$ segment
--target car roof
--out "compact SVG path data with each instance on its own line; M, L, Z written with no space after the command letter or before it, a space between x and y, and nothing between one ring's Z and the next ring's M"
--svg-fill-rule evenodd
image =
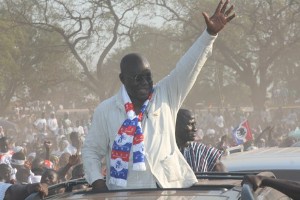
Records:
M169 188L163 189L159 188L149 189L141 189L119 190L111 191L100 193L93 193L90 188L85 189L78 191L69 192L61 194L53 195L45 199L63 199L67 200L76 199L80 200L91 199L129 199L157 199L161 198L188 199L206 199L210 200L221 199L236 199L236 197L240 195L242 189L241 184L242 178L241 174L235 174L221 173L217 176L208 173L206 174L196 174L197 178L199 175L198 183L193 186L189 188ZM77 183L85 183L78 180ZM213 180L214 176L219 178ZM204 178L199 176L205 176Z
M289 173L292 175L295 174L299 174L300 166L300 147L288 147L286 148L272 147L269 148L261 148L248 151L241 152L235 153L222 157L222 162L226 167L227 170L232 172L243 171L271 171L275 173L275 171L279 171Z

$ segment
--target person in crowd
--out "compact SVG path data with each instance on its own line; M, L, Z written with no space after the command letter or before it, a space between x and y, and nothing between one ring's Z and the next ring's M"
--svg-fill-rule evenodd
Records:
M47 186L51 186L59 183L59 176L57 172L58 171L56 171L52 169L46 169L43 173L41 179L41 181L39 181L43 184L46 184ZM59 190L62 188L56 188L58 189L54 189L49 191L49 195L52 195L57 194L64 191Z
M218 107L218 110L216 114L214 119L215 123L215 126L218 133L218 135L220 135L224 134L224 128L225 122L224 118L220 109Z
M0 139L0 163L3 163L10 164L11 158L13 153L10 149L9 151L9 142L7 137L3 137L1 138Z
M74 129L73 130L74 132L78 132L80 136L84 135L85 134L83 126L80 124L80 120L76 120Z
M43 198L48 195L48 186L45 184L38 183L30 184L14 184L4 183L0 181L0 199L4 199L11 200L9 199L18 200L23 200L27 198L29 196L34 193L38 193L41 198Z
M57 156L59 157L63 154L65 149L69 146L69 141L65 138L61 138L59 142L58 143L58 149L52 151L52 154Z
M211 53L213 43L219 31L223 29L226 24L236 16L231 14L233 7L226 9L229 2L221 0L214 14L210 17L205 13L203 13L207 28L186 53L178 62L175 69L167 76L154 86L149 62L145 57L137 53L129 53L121 59L119 77L122 84L120 91L114 96L102 102L96 109L93 116L93 121L86 138L82 151L82 156L86 179L92 186L94 191L104 191L114 189L147 188L154 188L158 186L163 188L174 187L189 187L197 182L196 176L178 149L175 137L175 128L176 114L196 80L204 63ZM101 159L106 156L107 170L106 183L101 172Z
M35 127L38 131L40 133L44 132L44 131L47 127L47 121L45 115L46 115L45 112L42 112L40 118L36 119L37 120L33 123L34 129Z
M216 148L223 152L224 154L228 148L228 136L226 135L222 135L220 142L217 143Z
M23 167L19 168L16 173L16 179L17 183L22 184L27 184L29 183L30 171L27 167L26 169L23 165Z
M14 153L13 154L10 161L10 165L12 169L11 170L11 179L13 179L17 181L18 181L16 177L16 175L18 171L19 170L25 167L25 163L26 159L25 154L23 151L24 150L20 150Z
M71 172L74 166L75 166L80 163L80 156L77 154L73 154L75 155L70 155L68 158L68 159L67 163L58 169L59 180L64 181L65 181L71 177Z
M47 126L51 133L52 134L50 134L52 138L56 137L58 133L58 123L57 119L55 115L55 112L52 111L50 114L50 116L47 121Z
M12 167L17 169L18 170L20 168L24 167L25 161L26 161L26 157L23 151L19 151L17 152L16 152L12 155L10 163Z
M259 174L257 175L248 175L244 176L242 183L243 184L247 183L252 185L254 191L261 187L270 187L275 189L281 192L289 197L293 199L300 199L300 182L282 179L277 179L273 176L271 176L268 174Z
M80 134L78 133L80 132L74 132L74 131L70 133L70 138L71 144L68 145L64 150L64 152L66 152L70 154L70 155L79 154L80 154L81 150L82 143Z
M63 130L64 130L64 134L69 135L72 131L73 130L72 127L72 122L69 117L69 112L65 112L64 115L62 122Z
M221 151L213 147L209 147L201 143L195 141L196 132L197 132L195 117L193 113L189 110L185 109L179 109L177 116L175 133L176 137L176 142L179 149L186 160L194 172L200 172L221 171L225 171L225 167L220 160L222 153Z
M11 169L12 169L10 165L5 163L1 163L0 166L0 182L11 183Z
M39 182L47 184L49 186L59 183L59 176L57 172L58 171L56 171L52 169L46 169L43 173L41 177L41 181Z
M56 170L60 169L59 168L58 164L59 166L59 156L55 155L56 154L51 154L50 156L50 160L53 165L53 169Z
M39 183L41 179L41 177L44 171L44 159L39 157L37 157L32 161L31 165L31 169L30 171L29 182L32 183Z

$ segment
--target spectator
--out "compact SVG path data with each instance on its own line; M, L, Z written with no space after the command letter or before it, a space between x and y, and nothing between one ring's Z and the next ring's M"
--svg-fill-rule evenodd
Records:
M63 117L62 123L64 131L64 134L69 135L72 131L72 122L69 117L69 113L67 112L64 113L64 119Z
M3 137L1 138L0 139L0 164L3 163L10 164L11 159L13 152L9 150L9 144L8 139L7 137Z
M24 167L18 168L16 175L16 179L17 183L22 184L28 184L29 182L30 173L29 169L28 169L23 166Z
M64 152L66 152L70 154L70 155L79 154L80 154L81 150L82 143L81 138L78 132L71 132L70 137L71 144L68 145L64 150Z
M55 138L54 137L58 134L58 127L59 129L57 119L55 115L55 112L52 111L50 114L50 118L47 121L47 125L51 133L51 137Z
M37 183L33 184L24 184L26 185L20 184L14 184L14 185L6 183L0 182L0 199L4 199L23 200L27 198L27 197L33 193L37 193L36 192L41 196L39 197L43 198L48 195L48 188L46 184Z
M39 118L33 123L34 127L38 130L39 133L43 133L45 130L47 126L47 121L45 116L45 112L42 112L40 118Z
M180 109L177 115L175 135L176 133L176 142L179 149L190 166L194 172L203 172L214 171L218 170L225 171L225 167L220 161L221 155L221 151L213 147L208 147L201 143L195 142L196 132L197 131L195 118L191 111L184 109Z

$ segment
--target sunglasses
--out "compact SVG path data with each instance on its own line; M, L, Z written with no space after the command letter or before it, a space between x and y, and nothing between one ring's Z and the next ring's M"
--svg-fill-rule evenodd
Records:
M144 80L148 82L152 82L152 77L151 73L147 74L138 74L134 76L123 75L133 80L137 83L140 83L144 81Z

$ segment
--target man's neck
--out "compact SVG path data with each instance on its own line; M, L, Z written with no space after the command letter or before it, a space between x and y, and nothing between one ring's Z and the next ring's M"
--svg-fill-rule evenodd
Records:
M142 102L138 100L132 100L132 105L133 103L135 113L138 115L139 114L144 103L145 102Z
M179 149L181 149L187 147L189 145L189 141L185 141L179 138L176 138L176 142Z

